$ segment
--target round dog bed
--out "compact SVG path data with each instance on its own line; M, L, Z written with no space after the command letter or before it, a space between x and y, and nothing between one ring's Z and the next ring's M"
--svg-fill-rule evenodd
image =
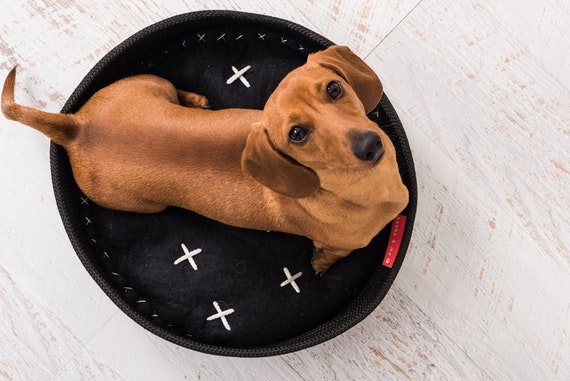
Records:
M190 211L172 208L158 214L146 215L114 211L99 207L82 194L74 181L67 155L62 147L51 144L51 165L54 189L61 217L74 248L87 271L117 306L140 325L164 339L191 349L218 355L250 357L283 354L321 343L349 329L373 311L383 299L401 266L411 236L416 206L416 181L412 157L403 128L388 99L385 95L376 109L368 116L392 138L396 148L401 175L410 192L410 203L402 215L378 234L368 247L356 251L336 264L322 277L316 276L310 265L312 242L306 238L279 233L233 228L205 218ZM326 48L331 42L306 28L277 18L230 11L209 11L186 14L164 20L141 31L120 44L102 59L83 80L62 109L65 114L75 112L97 90L125 76L142 73L153 73L167 78L177 86L206 96L215 109L237 107L262 109L269 95L287 73L305 62L308 54Z

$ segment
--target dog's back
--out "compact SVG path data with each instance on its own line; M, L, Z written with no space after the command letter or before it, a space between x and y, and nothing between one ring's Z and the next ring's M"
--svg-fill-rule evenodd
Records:
M190 209L211 217L226 214L224 210L234 210L237 205L229 205L217 196L224 191L212 189L217 187L239 193L251 193L253 187L261 187L250 178L242 175L240 161L251 125L260 119L260 110L229 109L214 111L178 105L177 91L171 83L159 77L144 75L125 78L99 91L75 114L58 114L45 112L16 103L14 98L15 68L7 77L2 94L2 110L6 117L37 129L53 141L63 146L68 153L76 182L82 191L95 202L108 208L147 213L158 212L170 205ZM210 205L219 205L213 213ZM229 223L228 217L221 216Z

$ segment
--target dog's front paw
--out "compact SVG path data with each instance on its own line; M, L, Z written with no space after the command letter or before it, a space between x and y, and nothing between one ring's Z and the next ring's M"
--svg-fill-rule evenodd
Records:
M334 252L321 248L314 247L311 262L312 267L316 275L322 276L330 267L340 259L348 255L351 252Z
M314 248L313 250L313 254L311 260L311 265L316 275L322 276L327 271L330 266L330 265L325 264L321 257L323 257L321 249Z
M212 108L209 101L206 97L202 95L181 90L178 90L177 93L180 104L187 107L199 107L205 109L210 109Z

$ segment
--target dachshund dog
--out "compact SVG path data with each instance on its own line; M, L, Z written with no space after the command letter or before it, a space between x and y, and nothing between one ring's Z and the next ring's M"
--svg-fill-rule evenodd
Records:
M323 273L334 263L354 250L366 246L372 238L404 209L408 202L408 191L402 182L397 165L395 148L387 135L365 116L378 104L383 92L380 80L366 64L346 47L333 46L309 56L307 62L289 73L270 96L263 110L241 109L208 110L208 99L200 95L176 89L172 83L157 76L145 74L124 78L98 91L74 114L49 113L18 104L14 100L16 67L7 75L2 94L2 111L7 118L35 128L66 149L77 185L89 198L102 207L141 213L157 213L169 206L185 208L226 224L246 228L284 232L305 236L313 241L314 247L311 263L316 273Z

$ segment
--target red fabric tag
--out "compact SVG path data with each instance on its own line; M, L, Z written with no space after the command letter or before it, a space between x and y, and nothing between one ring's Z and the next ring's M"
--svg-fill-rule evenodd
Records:
M382 264L386 267L391 268L396 259L401 243L405 229L405 225L407 217L403 215L398 215L392 222L388 245L385 254Z

